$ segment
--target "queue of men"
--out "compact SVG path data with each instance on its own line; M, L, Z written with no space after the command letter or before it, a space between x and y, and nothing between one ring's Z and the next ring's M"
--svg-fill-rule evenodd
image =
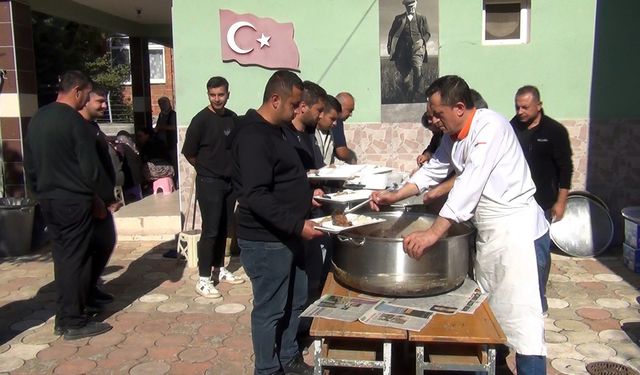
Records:
M303 361L297 340L301 314L311 293L320 289L330 254L330 244L311 218L326 214L312 197L325 193L307 180L307 172L332 162L338 153L331 134L337 124L349 118L356 104L352 94L340 93L334 98L316 83L301 80L294 72L277 70L266 83L261 105L240 117L226 107L230 94L228 81L222 77L212 77L206 85L209 104L192 119L181 151L196 170L196 195L202 215L202 236L198 244L199 276L195 290L204 297L221 298L215 284L220 282L239 283L244 281L224 268L224 252L230 217L237 200L236 227L241 260L252 285L254 298L251 325L256 374L312 374L312 368ZM550 263L549 221L563 218L572 173L571 152L566 129L543 113L539 90L532 86L523 86L515 95L516 115L510 122L492 110L480 108L465 80L457 76L443 76L427 87L428 108L422 121L442 133L442 137L406 185L396 191L373 192L371 206L374 211L412 195L425 194L425 202L449 194L432 227L409 234L404 240L405 253L417 260L456 222L471 221L477 228L475 275L508 339L509 346L515 350L518 374L544 374L546 367L543 316L547 308L544 294ZM112 328L108 323L91 321L91 316L114 299L96 285L116 243L112 212L119 208L112 193L117 177L113 152L94 121L104 113L106 92L93 86L90 79L78 71L69 71L61 76L58 100L38 110L31 122L25 144L25 169L29 184L41 204L45 220L52 235L55 282L58 295L55 332L70 340L98 335Z

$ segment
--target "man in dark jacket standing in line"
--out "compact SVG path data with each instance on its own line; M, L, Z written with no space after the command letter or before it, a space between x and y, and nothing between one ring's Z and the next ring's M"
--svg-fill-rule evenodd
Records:
M510 121L517 135L530 169L533 180L536 186L535 198L540 207L544 210L548 220L553 221L561 220L564 215L573 172L572 153L568 132L562 124L545 115L542 106L539 90L534 86L527 85L518 89L515 95L515 106L516 114ZM545 293L551 265L550 240L546 248L536 248L536 253L543 313L547 311L548 307Z
M303 85L298 75L288 71L276 71L267 82L262 104L258 110L250 110L240 118L231 136L232 157L234 168L232 177L234 188L238 193L237 236L244 268L251 280L254 298L251 319L251 329L255 361L255 374L313 374L313 368L305 363L300 353L296 337L301 313L307 298L307 281L304 269L304 250L303 241L323 235L315 227L315 223L306 219L310 211L312 195L305 169L295 149L286 141L283 127L290 123L301 100Z
M420 90L420 83L422 75L422 66L427 57L426 44L430 37L426 16L416 13L417 0L401 0L406 9L405 13L396 16L389 31L387 44L387 48L391 61L394 61L397 69L402 79L401 84L402 91L406 94L406 102L413 102Z
M107 264L117 242L114 219L112 213L117 211L123 205L115 200L113 193L109 200L104 200L107 207L105 218L93 218L93 233L90 245L92 252L92 269L88 305L99 309L104 304L113 302L113 296L100 289L97 284ZM107 90L94 86L89 95L89 99L85 106L79 112L96 134L96 146L99 158L110 179L116 182L117 174L123 172L116 170L120 164L118 155L114 147L109 144L106 134L101 130L96 120L103 117L107 107ZM115 184L109 186L112 190Z
M113 196L113 182L101 164L97 153L95 133L78 112L87 102L92 85L88 77L77 71L68 71L63 74L60 80L57 101L39 109L31 120L25 142L25 170L30 188L34 191L41 205L45 221L53 239L53 252L55 284L58 296L55 330L69 340L98 335L112 329L108 323L89 321L85 310L90 286L92 257L89 246L92 234L94 217L106 217L104 201Z

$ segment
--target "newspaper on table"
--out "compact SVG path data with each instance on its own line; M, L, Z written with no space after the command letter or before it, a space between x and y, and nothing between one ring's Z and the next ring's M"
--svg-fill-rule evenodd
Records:
M432 319L434 313L410 308L392 305L382 300L362 315L359 319L362 323L372 325L402 329L414 331L421 331L427 323Z
M456 290L439 296L411 298L399 298L388 300L365 295L361 295L352 297L332 295L324 295L305 310L300 316L314 318L318 317L323 318L349 322L360 321L365 324L416 331L420 331L433 318L434 314L444 314L449 315L457 313L473 314L479 305L486 299L487 295L482 293L480 289L474 281L466 279L462 286Z
M372 299L357 297L352 297L332 295L323 295L320 299L316 301L306 309L301 315L303 317L318 317L349 322L355 321L380 301L379 299Z
M473 314L486 298L488 294L482 293L478 285L473 280L466 278L462 286L455 290L442 295L426 297L408 298L398 298L388 301L394 305L412 308L419 310L449 315L457 313Z

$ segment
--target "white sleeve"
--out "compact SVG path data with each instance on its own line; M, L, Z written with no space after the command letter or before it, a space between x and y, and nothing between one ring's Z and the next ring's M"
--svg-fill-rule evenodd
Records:
M464 169L456 178L454 185L439 215L457 222L462 222L471 219L473 215L492 172L499 160L499 156L501 152L504 135L501 131L502 127L489 123L478 124L479 130L472 135L475 139L470 139L469 149L463 165Z
M452 141L446 134L442 139L441 143L428 163L426 163L410 178L409 182L415 184L420 191L425 191L445 180L451 171L451 155Z

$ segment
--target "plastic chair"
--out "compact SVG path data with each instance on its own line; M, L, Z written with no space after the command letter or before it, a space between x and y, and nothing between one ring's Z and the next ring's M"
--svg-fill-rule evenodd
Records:
M174 191L175 187L173 181L171 177L163 177L153 181L153 193L156 194L161 191L164 194L168 194Z

